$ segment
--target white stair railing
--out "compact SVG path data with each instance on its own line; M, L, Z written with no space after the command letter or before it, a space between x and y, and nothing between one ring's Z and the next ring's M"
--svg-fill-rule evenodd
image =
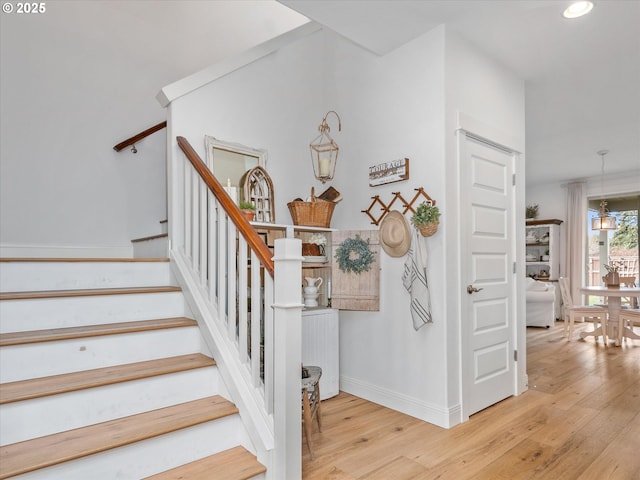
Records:
M176 275L202 328L204 336L215 357L226 385L243 418L260 460L268 466L267 478L294 479L301 477L300 380L301 348L301 306L299 291L301 271L301 244L299 239L281 239L276 241L274 257L209 170L184 138L178 136L178 144L181 150L169 164L169 247Z

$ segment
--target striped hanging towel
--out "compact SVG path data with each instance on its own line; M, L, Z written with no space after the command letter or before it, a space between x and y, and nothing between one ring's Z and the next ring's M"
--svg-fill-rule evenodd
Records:
M413 326L416 331L425 324L432 323L431 307L427 276L427 252L424 243L415 229L413 231L412 245L408 252L407 259L404 266L404 272L402 278L403 284L410 294L411 303L410 308L413 321Z

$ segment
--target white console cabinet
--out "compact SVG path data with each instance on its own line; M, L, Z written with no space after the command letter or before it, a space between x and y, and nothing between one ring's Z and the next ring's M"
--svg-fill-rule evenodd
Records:
M337 309L327 309L315 309L303 310L302 315L302 362L304 366L311 365L322 367L322 376L320 382L321 401L339 394L339 313Z

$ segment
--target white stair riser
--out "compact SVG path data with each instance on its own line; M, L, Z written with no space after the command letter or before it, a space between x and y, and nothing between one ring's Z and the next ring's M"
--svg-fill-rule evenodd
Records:
M167 292L167 293L110 295L41 299L9 300L0 301L0 333L104 324L185 316L191 317L182 292Z
M115 419L194 400L218 394L219 376L216 366L212 366L180 372L65 393L0 405L0 445L5 445L33 438Z
M0 351L0 376L2 383L117 365L201 352L208 354L197 327L187 327L116 335L112 335L2 347Z
M0 265L0 287L3 292L12 292L54 290L88 289L97 288L117 288L147 286L161 286L174 284L170 269L170 262L38 262L5 262Z
M168 241L167 237L163 237L137 242L133 242L133 258L158 258L167 256L168 248Z
M249 445L248 438L243 434L244 429L238 415L224 418L118 448L36 471L13 477L12 480L137 480L228 449L238 445Z

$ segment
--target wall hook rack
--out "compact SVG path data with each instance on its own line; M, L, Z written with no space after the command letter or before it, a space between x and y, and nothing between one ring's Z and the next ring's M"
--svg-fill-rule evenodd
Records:
M361 210L361 212L367 214L371 219L373 225L378 225L385 215L391 211L393 206L397 201L401 202L402 209L399 209L403 215L410 211L415 214L413 206L419 199L427 202L434 206L437 203L426 193L422 187L414 189L417 192L408 203L402 196L400 192L392 192L393 196L392 200L387 205L382 201L378 195L372 197L372 202L367 210ZM378 204L382 212L377 217L372 213L372 209Z

